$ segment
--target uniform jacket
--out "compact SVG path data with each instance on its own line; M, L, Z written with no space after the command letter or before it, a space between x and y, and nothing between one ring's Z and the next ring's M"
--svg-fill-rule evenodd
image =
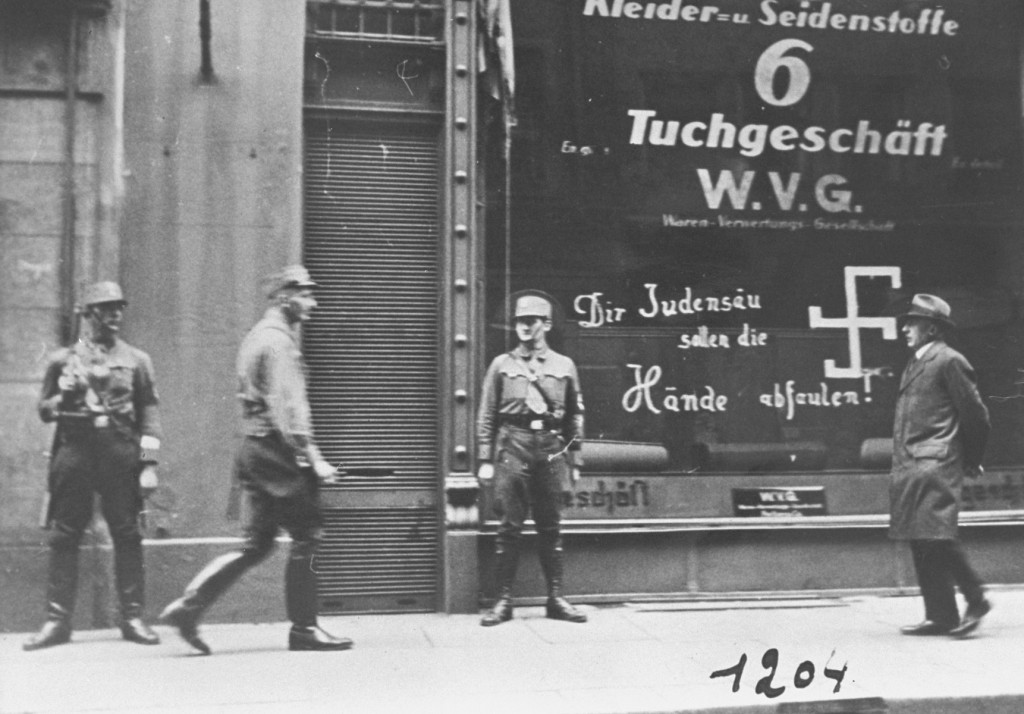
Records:
M157 394L152 360L148 354L117 337L109 350L87 339L80 339L73 347L60 349L51 356L44 376L38 410L43 422L57 421L59 413L104 414L108 416L113 427L128 439L137 443L144 434L159 439L161 435ZM69 370L80 373L81 379L89 385L87 391L68 397L61 397L61 379Z
M989 431L988 412L979 395L973 368L961 354L942 341L935 341L920 359L911 361L903 373L895 413L893 462L890 487L890 537L899 540L956 538L964 471L980 465Z
M243 482L254 483L276 496L290 495L301 489L304 476L300 467L307 466L306 457L318 458L319 454L313 441L310 405L308 401L305 366L296 331L286 321L278 308L272 307L244 338L240 346L237 359L238 393L242 411L243 432L246 436L263 437L258 444L244 444L236 459L236 477Z
M511 351L498 356L491 362L484 379L477 422L477 456L480 461L491 461L494 456L495 437L503 418L530 417L531 411L527 404L530 379L535 376L548 400L547 413L544 418L551 428L560 432L573 458L571 462L581 467L582 461L579 453L583 436L583 400L576 366L572 359L547 347L532 352L521 345Z

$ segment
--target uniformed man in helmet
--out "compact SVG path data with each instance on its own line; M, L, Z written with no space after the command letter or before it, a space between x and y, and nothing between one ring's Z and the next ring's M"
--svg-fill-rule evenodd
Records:
M38 410L43 421L57 424L50 469L50 503L47 518L52 530L46 602L46 620L41 630L23 645L25 650L35 650L69 642L77 586L79 544L94 514L94 494L99 494L101 509L113 543L116 592L120 606L120 630L125 640L153 646L160 639L142 620L144 605L144 564L139 518L144 493L156 487L155 463L161 440L153 364L148 354L126 343L120 336L126 302L119 284L101 281L86 288L81 303L90 334L52 356L45 373Z
M353 640L333 636L318 626L317 574L314 559L321 535L318 490L319 481L334 481L338 470L323 458L314 440L298 329L317 305L312 290L317 286L303 266L292 264L270 278L268 290L269 305L262 319L250 330L241 343L236 363L244 436L235 456L235 474L248 494L249 516L242 548L214 558L186 587L183 595L165 607L160 619L177 628L183 639L200 652L210 654L210 648L199 635L198 624L205 611L248 570L265 559L273 549L279 528L287 530L292 539L285 574L286 613L292 624L288 638L289 650L325 651L349 649Z
M538 537L538 554L547 585L546 613L549 618L581 623L588 618L562 596L563 556L560 526L562 491L568 477L577 482L582 461L580 456L584 409L577 370L573 360L549 348L546 338L552 327L552 302L545 297L534 292L522 294L515 300L514 317L518 345L512 350L493 359L484 378L478 417L478 478L483 482L494 480L494 510L501 520L496 539L496 565L498 596L494 608L482 617L481 626L493 626L513 618L512 589L519 558L521 531L531 510Z

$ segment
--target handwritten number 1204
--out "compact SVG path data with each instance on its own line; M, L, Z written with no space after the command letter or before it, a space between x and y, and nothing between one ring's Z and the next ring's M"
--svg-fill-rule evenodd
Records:
M760 660L762 665L768 673L758 680L755 686L755 693L763 694L768 698L774 698L779 696L785 691L786 686L773 686L773 680L777 673L779 658L778 648L771 648L766 651ZM712 672L709 678L728 677L733 676L732 692L738 692L742 675L747 661L747 656L744 652L735 666ZM797 667L793 680L794 686L799 689L805 688L813 681L815 674L815 665L808 660L803 662ZM834 693L838 693L847 669L847 664L843 665L842 669L830 669L827 662L823 672L826 677L835 681ZM835 654L834 650L829 659L829 663Z

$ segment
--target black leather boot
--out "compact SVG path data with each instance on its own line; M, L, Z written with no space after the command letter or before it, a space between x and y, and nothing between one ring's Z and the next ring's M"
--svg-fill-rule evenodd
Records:
M308 627L292 627L289 633L289 651L337 651L350 649L354 644L351 639L335 637L316 625Z
M200 637L198 631L198 623L204 611L244 573L250 563L242 550L218 556L199 572L186 588L185 594L165 607L159 617L160 621L177 628L180 636L191 646L203 654L210 655L211 649Z
M141 618L144 605L144 569L141 539L134 536L115 543L114 559L115 581L121 612L120 630L125 640L144 645L159 645L160 639Z
M519 545L518 540L508 539L499 539L496 549L496 572L498 584L498 598L492 609L483 616L480 624L485 627L497 625L512 619L513 615L512 588L518 564L519 554Z
M71 639L71 618L76 596L78 575L78 548L76 540L71 548L64 543L57 547L51 547L50 554L47 590L46 620L38 633L23 644L24 651L32 651L66 643ZM58 525L58 539L60 534Z
M548 598L546 604L546 617L553 619L577 623L583 623L587 621L587 616L568 602L561 594L563 574L563 553L560 534L541 531L538 535L538 549L541 565L548 585Z
M316 627L318 615L317 580L313 555L309 554L308 549L294 546L286 565L285 578L285 589L286 613L294 628L301 631Z
M67 643L71 640L71 628L69 619L62 617L54 617L50 615L39 631L23 644L23 651L33 651Z
M499 591L498 597L492 609L486 613L482 618L480 624L485 627L497 625L512 619L513 615L513 606L511 592L510 588L504 588Z

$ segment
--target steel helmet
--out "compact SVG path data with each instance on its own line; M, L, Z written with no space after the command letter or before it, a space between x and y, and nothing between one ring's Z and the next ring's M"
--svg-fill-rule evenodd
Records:
M121 288L117 283L110 281L102 281L87 286L84 291L82 301L82 305L86 307L98 304L115 302L123 305L127 304Z

